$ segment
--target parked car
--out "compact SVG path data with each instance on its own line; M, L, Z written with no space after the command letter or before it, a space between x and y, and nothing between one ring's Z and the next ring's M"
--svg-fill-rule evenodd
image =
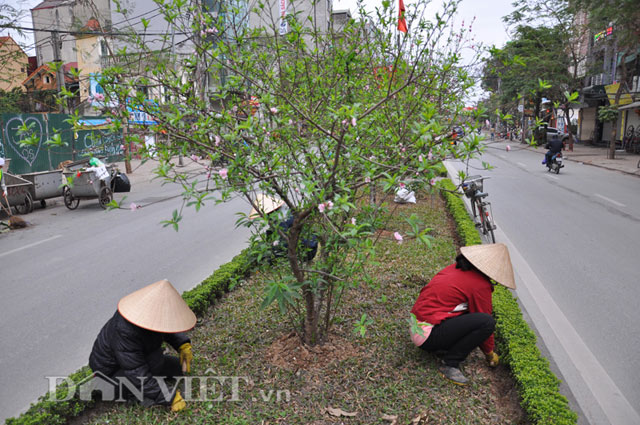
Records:
M547 127L546 134L546 139L547 143L551 141L555 136L559 137L563 142L563 143L567 143L568 142L569 134L565 133L559 129L552 127Z

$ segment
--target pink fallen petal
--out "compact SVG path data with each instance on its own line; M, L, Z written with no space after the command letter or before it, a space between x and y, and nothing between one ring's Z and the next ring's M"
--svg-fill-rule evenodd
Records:
M354 126L358 125L357 124L357 121L355 117L353 117L351 121L351 125Z
M318 205L318 209L320 213L324 213L325 209L325 205L326 204L322 203Z
M430 160L433 158L433 155L431 151L430 150L427 156L427 159Z
M422 154L420 154L418 158L419 162L423 162L424 158Z
M507 145L506 147L506 151L509 152L511 149L510 145Z
M138 209L138 205L136 205L136 204L132 202L130 205L130 210L132 211L136 211Z
M356 224L356 218L352 218L351 220L351 224L355 226Z
M194 154L192 154L190 158L191 158L192 161L196 162L198 161L198 157Z
M400 184L399 182L399 187L401 188L405 188L406 185L405 184L401 182Z
M365 177L364 181L366 182L364 183L370 183L371 181L370 177Z
M430 183L431 186L435 185L436 181L435 183L435 179L431 179L429 183Z
M399 232L395 232L394 234L394 238L400 243L403 241L403 237L402 236Z
M221 137L219 135L215 135L215 146L219 146L219 145L221 142Z
M227 179L228 174L228 170L227 168L223 168L219 170L219 174L222 179Z

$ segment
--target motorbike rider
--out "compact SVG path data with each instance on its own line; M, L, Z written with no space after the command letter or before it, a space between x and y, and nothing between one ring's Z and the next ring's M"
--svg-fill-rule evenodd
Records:
M545 158L542 163L543 165L547 164L551 164L553 157L559 153L564 150L565 144L557 135L554 135L551 141L546 144L545 146L548 150L545 155Z

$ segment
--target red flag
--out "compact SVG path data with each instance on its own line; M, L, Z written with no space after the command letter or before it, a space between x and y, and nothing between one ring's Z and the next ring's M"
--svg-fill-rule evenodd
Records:
M407 34L408 30L406 22L404 15L405 11L405 7L403 1L404 0L399 0L399 11L398 26L398 30Z

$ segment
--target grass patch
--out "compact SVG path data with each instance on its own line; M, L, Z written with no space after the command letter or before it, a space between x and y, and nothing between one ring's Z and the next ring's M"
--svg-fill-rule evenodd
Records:
M275 270L259 270L202 315L198 326L191 333L194 349L193 375L237 377L238 386L236 394L230 381L218 382L207 393L208 401L191 401L183 412L175 414L162 407L145 408L135 405L100 403L98 408L74 423L111 424L182 423L187 424L223 423L228 424L282 423L291 424L390 424L395 416L398 423L435 424L528 424L514 385L505 366L490 371L478 349L471 354L462 367L473 383L466 387L458 387L444 380L436 371L436 359L412 345L406 320L421 288L440 269L453 262L458 244L456 225L449 217L445 204L439 197L419 194L418 204L402 205L395 209L376 247L377 257L367 268L367 276L358 276L358 287L346 295L329 341L323 347L303 348L292 335L290 326L273 307L260 311L267 281L274 276ZM408 237L401 245L387 235L397 231L403 234L410 228L403 218L415 213L433 230L434 241L431 249ZM375 321L368 326L364 337L355 336L354 325L364 313ZM327 409L339 409L355 416L337 417L327 413Z

